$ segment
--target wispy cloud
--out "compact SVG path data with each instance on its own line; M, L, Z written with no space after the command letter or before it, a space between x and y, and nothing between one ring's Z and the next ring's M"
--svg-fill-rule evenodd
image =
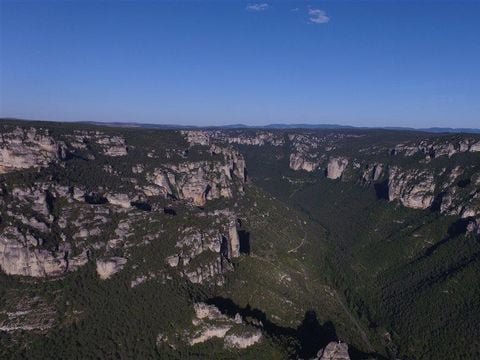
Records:
M300 9L297 7L295 8L289 9L293 12L298 12Z
M308 10L309 20L311 23L318 24L323 24L328 23L330 19L327 15L325 11L320 9L319 9L312 8Z
M246 6L246 10L252 12L261 12L265 11L269 9L269 5L266 3L257 3L253 4L249 4Z

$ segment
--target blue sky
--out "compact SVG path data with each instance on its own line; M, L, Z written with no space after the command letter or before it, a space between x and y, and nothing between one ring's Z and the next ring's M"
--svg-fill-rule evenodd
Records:
M415 126L480 127L480 1L273 1L269 2L205 1L0 1L0 116L71 121L109 121L212 125L239 123L250 124L286 123L332 123L371 126Z

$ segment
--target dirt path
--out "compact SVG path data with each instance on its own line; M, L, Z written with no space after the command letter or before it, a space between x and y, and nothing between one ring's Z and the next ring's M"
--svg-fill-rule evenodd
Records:
M306 238L306 233L305 235L302 239L300 244L294 248L290 250L287 251L287 253L290 253L295 252L301 247L304 245Z

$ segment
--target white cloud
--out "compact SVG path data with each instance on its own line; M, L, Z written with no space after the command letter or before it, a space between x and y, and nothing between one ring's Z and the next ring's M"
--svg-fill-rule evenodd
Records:
M298 7L296 8L292 8L291 10L292 12L296 12L300 10Z
M311 23L318 24L323 24L328 23L330 19L327 15L325 11L320 9L319 9L312 8L308 10L309 20Z
M256 3L254 4L249 4L246 6L246 10L248 11L255 12L260 12L265 11L269 9L269 5L266 3Z

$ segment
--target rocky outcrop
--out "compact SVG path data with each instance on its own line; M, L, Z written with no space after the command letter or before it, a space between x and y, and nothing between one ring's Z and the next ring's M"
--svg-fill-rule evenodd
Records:
M210 145L210 138L212 133L208 131L204 131L201 130L197 131L181 131L181 134L185 137L187 141L191 146L196 145L200 145L205 146Z
M213 305L208 305L204 303L196 303L194 306L195 316L192 322L195 327L193 334L190 335L188 342L191 345L204 342L215 337L220 338L224 338L226 334L236 322L225 315L224 315Z
M182 235L176 243L175 247L180 250L177 254L180 262L184 265L186 265L195 257L208 250L214 253L220 253L222 241L222 236L219 232L212 229L205 231L191 227L189 227L182 231Z
M470 145L470 146L469 150L472 152L480 152L480 141L478 141L474 143Z
M158 195L163 195L164 197L169 196L173 196L174 194L171 183L175 184L175 175L167 170L169 169L159 169L154 170L153 174L147 176L147 179L157 186L156 191L152 191L149 186L146 188L150 190L146 194L147 196L151 196L151 194Z
M348 352L348 346L346 343L338 342L330 342L325 348L320 350L317 355L317 360L351 360Z
M240 256L240 241L238 231L236 225L236 221L234 220L230 222L229 231L228 242L227 240L228 246L228 251L227 258L231 259Z
M52 301L41 296L33 296L30 294L22 294L22 290L18 290L17 294L23 295L11 297L3 297L2 306L3 310L0 319L0 332L12 333L21 332L30 332L43 333L54 326L58 319L58 314Z
M226 176L231 180L234 176L243 182L247 180L246 171L246 163L243 157L239 152L234 150L230 148L222 147L213 144L210 148L210 153L213 155L222 155L223 157L224 165L223 170Z
M104 155L115 157L127 155L128 152L124 137L118 136L114 136L104 135L98 132L97 131L95 138L97 144L101 146L103 150Z
M132 165L131 171L132 169L132 173L136 174L140 174L144 172L145 168L143 164L137 164L133 166Z
M348 164L348 159L347 159L343 157L334 157L329 160L326 173L328 178L331 179L337 179L341 177L346 168Z
M329 153L338 148L342 140L349 138L357 138L363 136L358 134L330 133L321 134L301 133L291 133L287 136L291 144L290 163L290 167L294 170L303 170L311 172L316 170L321 167L325 166L324 164L328 162L329 158ZM336 159L340 162L339 163L330 165L339 168L343 166L343 161L347 161L346 157L339 155L336 157L330 159L330 163Z
M210 171L209 163L205 162L203 163L195 163L181 164L173 169L177 174L175 181L175 185L180 199L185 199L191 201L194 205L202 207L206 204L207 199L214 199L222 197L230 198L232 195L227 175L221 171L221 164L217 164L214 171Z
M388 196L390 201L398 200L406 207L417 209L424 209L428 208L432 205L434 198L435 184L433 175L425 171L419 170L403 170L398 167L392 167L389 169L388 188Z
M223 140L231 144L235 144L255 146L262 146L267 145L276 146L280 146L284 145L284 139L280 136L271 132L264 132L258 131L253 134L231 133L225 135L227 136L221 136L217 135L216 138L220 140Z
M227 316L223 315L217 307L213 305L209 305L205 303L195 303L194 306L195 315L196 319L192 320L194 324L198 323L198 320L208 319L211 320L228 320Z
M15 228L6 228L0 236L0 267L6 274L39 277L58 275L62 274L66 269L66 263L60 258L54 257L49 251L36 248L37 243L37 239L30 235L26 236L22 234Z
M60 197L68 204L71 194L68 187L56 186L51 183L37 183L29 187L16 187L7 192L8 205L6 210L3 214L2 228L0 234L0 266L6 274L39 277L59 276L69 271L73 271L86 264L88 260L88 250L85 244L76 244L75 251L72 251L72 240L90 235L86 229L82 229L67 240L67 237L63 231L67 226L68 210L64 211L60 214L54 212L53 205ZM76 223L71 223L69 228L73 231ZM92 227L91 234L97 230Z
M319 155L318 149L319 145L319 139L316 137L307 136L303 135L297 135L289 134L289 140L292 144L292 150L289 159L289 164L290 168L296 171L299 170L304 170L310 172L314 171L318 168L320 163L323 159L323 157Z
M479 218L472 220L468 223L467 228L467 232L474 235L475 236L480 239L480 216Z
M66 154L66 149L64 144L56 141L52 138L47 130L31 128L25 129L17 127L10 132L0 133L0 174L23 169L44 167L55 161L65 158Z
M67 271L72 271L77 269L87 263L88 257L86 252L74 257L70 257L70 247L67 243L60 244L58 251L53 252L42 248L42 240L29 233L24 234L14 227L6 227L0 235L0 267L6 274L36 277L41 277L58 276L63 274Z
M188 266L181 274L187 278L191 283L197 284L210 283L214 283L219 286L222 286L224 283L224 279L223 274L231 268L229 264L224 262L222 258L218 256L215 260L207 262L202 262L202 264L193 268Z
M104 151L104 153L105 155L114 157L123 156L127 155L128 151L127 152L127 147L123 144L112 144L114 145L109 145Z
M227 335L224 340L225 346L226 348L244 349L250 347L261 341L263 335L260 330L255 330L245 334L240 334L236 335L236 334Z
M231 326L227 325L220 326L218 325L216 326L206 326L193 337L190 339L189 344L192 345L205 342L210 339L213 338L221 338L225 337L226 333L230 330Z
M263 336L260 329L247 325L239 314L232 317L222 314L216 306L203 303L195 303L194 306L195 315L192 321L193 328L181 332L180 341L192 346L197 344L206 342L214 338L223 339L225 348L244 349L250 347L260 342ZM157 346L160 346L168 342L168 336L162 334L160 342L157 336Z
M450 157L456 154L468 152L476 152L480 151L480 142L478 138L454 135L450 136L441 136L410 143L405 143L399 144L389 151L392 155L397 155L401 154L405 156L423 155L427 161L444 156Z
M220 143L224 143L244 145L257 146L271 145L274 146L282 146L284 143L284 138L279 134L267 131L251 131L246 133L241 131L234 130L230 131L209 130L191 131L190 130L181 132L186 138L186 139L190 145L201 145L206 146L215 142Z
M111 278L115 274L122 270L125 265L127 261L125 258L119 257L112 257L107 259L98 259L96 262L96 269L98 276L99 274L100 279L105 280Z
M229 211L225 214L212 215L211 219L212 223L217 223L216 229L201 230L197 228L189 227L183 230L175 246L175 253L167 257L165 260L170 267L175 268L192 283L214 282L219 285L222 285L224 280L224 273L233 269L230 261L234 258L240 256L240 241L236 225L236 220Z
M320 163L321 162L317 159L309 157L308 158L303 154L297 152L291 154L289 164L290 168L296 171L299 170L304 170L308 172L312 172L316 170L318 167Z
M65 136L69 145L74 149L81 150L86 150L90 149L92 143L101 149L101 153L106 156L117 157L128 155L128 148L125 139L119 135L111 135L98 131L92 131L74 130L73 133Z
M451 215L458 215L462 218L474 218L480 216L480 190L478 182L480 178L480 174L464 177L464 168L457 166L452 169L446 181L440 187L438 198L441 199L439 209L442 214Z
M14 188L11 193L13 198L20 203L25 205L30 206L31 210L41 215L46 219L50 218L50 214L47 202L47 198L48 192L44 188L36 186L37 187L25 188Z
M376 163L371 165L369 164L366 165L363 172L362 179L366 182L375 182L379 180L382 176L384 172L384 165L380 163Z
M246 170L244 158L237 152L213 146L210 150L213 155L219 155L224 159L220 161L183 162L175 165L164 165L164 167L156 169L152 174L147 175L147 179L158 186L159 192L165 196L172 196L192 202L196 206L203 207L208 200L217 199L222 197L227 198L231 198L235 191L240 194L243 190L242 185L246 179Z
M131 208L131 200L127 194L123 194L119 193L115 194L116 193L110 193L106 195L106 197L107 201L111 204L115 206L118 206L124 208Z

